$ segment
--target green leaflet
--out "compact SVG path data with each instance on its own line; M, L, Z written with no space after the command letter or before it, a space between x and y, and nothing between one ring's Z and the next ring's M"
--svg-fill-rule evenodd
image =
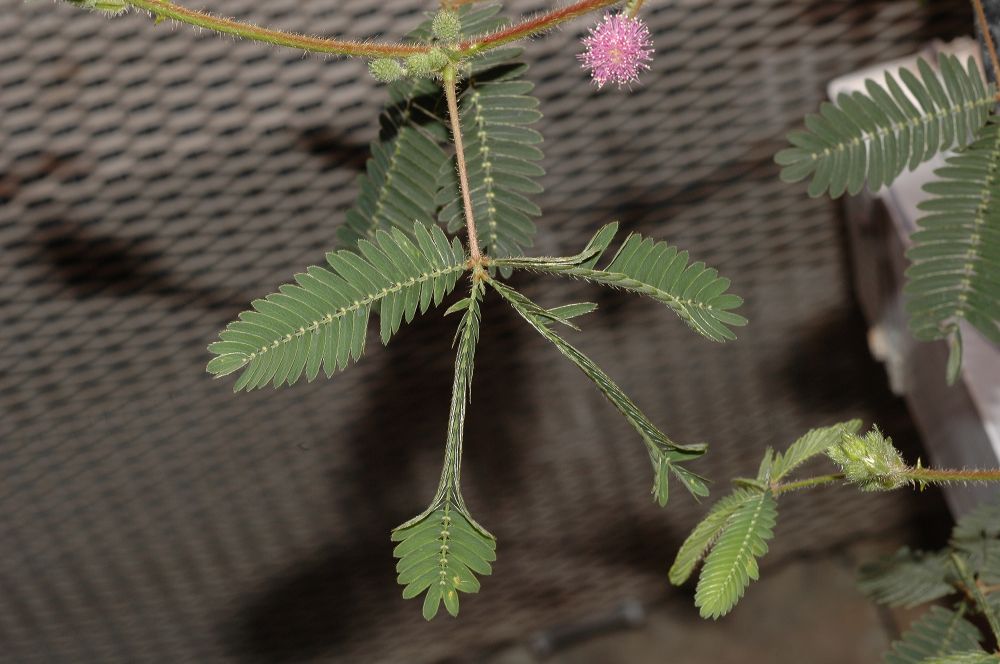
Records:
M793 470L809 459L825 452L832 446L840 442L844 433L857 433L861 426L861 421L857 419L827 427L812 429L793 443L783 454L779 453L775 455L769 469L770 481L777 481L783 479Z
M687 581L694 569L719 535L726 527L733 515L749 501L759 495L759 492L747 489L739 489L715 503L704 519L700 522L686 539L679 550L669 572L669 580L675 585L680 585Z
M631 233L609 263L602 269L593 268L610 243L617 228L617 223L603 226L580 255L563 258L503 258L492 261L495 266L564 275L641 294L665 304L693 329L710 340L721 342L737 338L731 328L746 325L746 318L731 311L742 304L742 298L727 292L731 281L718 275L717 271L700 262L689 263L688 251L680 251L664 242L659 242Z
M409 323L417 312L425 312L431 304L437 305L450 292L465 269L465 252L457 239L450 243L440 228L414 224L412 236L397 230L377 232L375 242L360 241L358 254L344 250L327 254L328 268L314 266L295 277L297 284L281 286L279 292L257 300L219 335L220 340L207 347L216 357L209 362L207 371L218 377L244 370L233 390L248 390L266 385L294 384L304 373L310 382L317 377L322 366L329 378L337 369L344 369L352 357L356 362L363 353L370 310L379 307L382 343L387 343L404 319Z
M835 103L823 102L819 113L805 117L806 130L789 133L788 139L792 146L777 153L774 160L782 167L781 178L791 183L811 177L808 194L815 197L826 193L835 198L845 193L857 194L866 182L872 191L892 182L905 168L913 169L942 150L966 144L973 133L985 123L990 110L994 105L995 86L985 84L973 59L969 58L965 71L954 55L939 56L939 71L935 72L922 58L917 61L919 76L905 69L898 71L906 91L891 73L886 73L884 87L871 80L866 81L866 93L841 94Z
M649 451L655 474L654 496L661 505L666 505L666 484L664 470L669 470L696 498L708 494L707 481L678 464L702 456L707 449L705 445L681 445L671 440L651 422L611 378L581 352L552 331L549 320L553 311L540 307L520 293L492 279L489 284L504 297L521 317L571 361L578 366L642 437Z
M459 592L476 593L480 586L475 574L486 575L491 573L491 564L495 559L495 538L471 517L461 495L460 476L466 407L471 393L475 349L478 342L480 323L480 303L483 293L482 283L475 280L471 295L465 301L464 312L456 338L458 345L444 464L438 488L430 506L421 514L394 529L391 540L401 543L394 548L394 554L399 560L397 566L398 582L404 586L403 597L409 599L425 592L423 615L428 621L437 615L441 602L453 617L459 612Z
M473 61L473 70L459 94L460 111L473 212L483 252L492 256L516 256L532 245L536 230L533 218L542 212L529 196L543 191L537 181L545 172L537 163L544 156L539 148L542 136L529 126L542 117L538 109L538 100L530 95L534 83L519 78L528 67L517 61L523 51L519 47L495 50ZM465 221L455 164L451 160L440 170L437 203L441 207L439 218L453 233L462 228Z
M977 627L963 617L964 609L957 611L948 610L938 606L933 606L923 616L912 624L899 641L894 642L891 651L886 654L883 660L884 664L924 664L927 659L959 652L981 651L980 643L981 635Z
M695 604L699 609L702 617L716 619L728 613L741 598L750 582L760 577L756 559L763 556L768 550L767 542L772 538L777 515L776 501L769 491L758 492L739 505L729 517L712 545L700 575L695 594Z
M879 603L895 606L912 607L944 597L956 591L953 582L954 577L947 555L940 553L925 553L904 547L894 554L862 567L859 574L858 588L867 596Z
M911 328L915 337L921 340L948 338L951 343L951 359L949 363L949 383L954 382L960 368L961 340L958 324L961 319L966 320L993 343L1000 343L1000 211L996 202L1000 192L1000 118L991 115L988 123L978 130L974 142L965 150L947 160L947 165L935 171L940 180L925 185L924 190L935 196L918 205L925 214L918 220L919 230L912 235L913 245L906 254L912 263L906 273L908 281L904 289Z

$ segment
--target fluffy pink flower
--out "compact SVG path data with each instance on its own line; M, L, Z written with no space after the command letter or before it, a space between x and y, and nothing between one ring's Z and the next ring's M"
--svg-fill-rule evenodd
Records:
M586 52L577 55L584 68L590 70L593 79L600 89L608 82L616 83L621 88L638 80L638 72L649 68L648 62L652 60L653 49L649 30L643 21L637 18L630 18L622 14L607 14L601 23L591 29L589 35L582 40L587 48Z

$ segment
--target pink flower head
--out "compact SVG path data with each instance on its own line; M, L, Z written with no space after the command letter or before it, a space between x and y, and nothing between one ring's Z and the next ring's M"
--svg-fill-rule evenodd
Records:
M653 49L649 29L642 20L621 14L607 14L601 23L591 29L589 35L582 40L587 48L586 52L577 55L584 68L590 70L593 79L600 89L608 82L614 82L621 88L638 80L638 72L649 68L648 62L652 60Z

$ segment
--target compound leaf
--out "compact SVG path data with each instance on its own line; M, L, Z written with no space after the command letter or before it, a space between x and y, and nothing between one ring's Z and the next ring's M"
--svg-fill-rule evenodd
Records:
M398 229L377 232L374 242L360 241L357 253L345 250L327 254L328 267L309 267L305 273L295 275L296 284L282 286L277 293L252 302L253 310L241 313L207 349L216 355L206 369L218 378L242 370L233 390L248 390L272 383L275 387L296 382L304 373L311 382L323 367L328 377L362 355L370 311L379 309L382 341L386 344L404 319L408 322L442 300L454 287L465 268L465 253L459 241L450 242L438 226L428 227L416 222L409 236Z
M985 84L973 58L969 58L965 70L956 56L941 54L937 73L922 58L917 61L918 76L905 68L899 71L903 86L887 71L884 86L870 80L865 81L866 92L840 93L835 103L822 103L819 113L805 117L806 130L789 133L788 139L792 146L777 153L774 160L782 167L781 178L789 183L811 178L808 193L815 197L826 193L835 198L846 192L853 195L860 192L866 181L872 192L891 182L905 169L912 170L942 150L966 144L974 132L985 123L990 110L995 104L995 86Z
M963 617L963 611L954 611L933 605L923 616L912 624L899 641L894 642L891 651L886 654L883 660L884 664L922 664L928 659L959 652L981 651L980 642L981 634L978 628Z
M773 536L773 529L777 516L777 502L768 490L752 496L738 507L727 520L705 560L695 592L695 604L699 609L702 617L717 619L730 611L743 595L750 581L759 579L758 559L768 551L767 543Z
M694 529L681 546L669 571L669 580L675 585L680 585L687 581L694 569L719 535L726 527L733 515L750 500L757 496L758 492L742 489L734 492L715 503L707 515Z
M497 266L570 276L644 295L665 304L697 332L714 341L720 342L737 338L731 328L746 325L746 318L732 311L742 304L742 298L727 292L731 281L718 275L717 271L701 262L689 262L688 253L670 245L631 233L609 263L602 269L593 268L613 237L618 224L610 224L599 231L580 255L563 258L501 258L491 262Z

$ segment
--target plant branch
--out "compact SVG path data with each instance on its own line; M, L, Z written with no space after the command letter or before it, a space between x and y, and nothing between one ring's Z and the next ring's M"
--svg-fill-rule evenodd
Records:
M331 39L303 35L265 28L239 21L215 16L199 11L180 6L166 0L125 0L128 4L136 8L148 11L158 17L166 18L246 39L313 52L349 56L372 57L400 57L428 51L430 46L414 44L365 42Z
M540 14L486 36L470 39L462 42L459 46L459 50L465 55L471 55L547 31L564 22L596 10L618 4L623 0L580 0L564 7Z
M987 20L982 2L982 0L972 0L972 2L983 38L985 44L990 58L995 79L1000 76L1000 58L998 58L997 50L993 40L989 24ZM996 99L1000 100L1000 93L998 91Z
M905 473L907 479L930 482L950 482L954 481L969 482L983 482L1000 481L1000 469L981 470L975 469L937 469L918 467L908 469Z
M463 200L471 261L475 264L481 263L481 256L473 213L473 208L469 188L467 171L457 102L455 65L448 65L443 72L443 82L455 148L461 195Z
M844 473L834 473L786 483L773 483L770 488L772 493L776 496L787 492L829 484L846 479Z

